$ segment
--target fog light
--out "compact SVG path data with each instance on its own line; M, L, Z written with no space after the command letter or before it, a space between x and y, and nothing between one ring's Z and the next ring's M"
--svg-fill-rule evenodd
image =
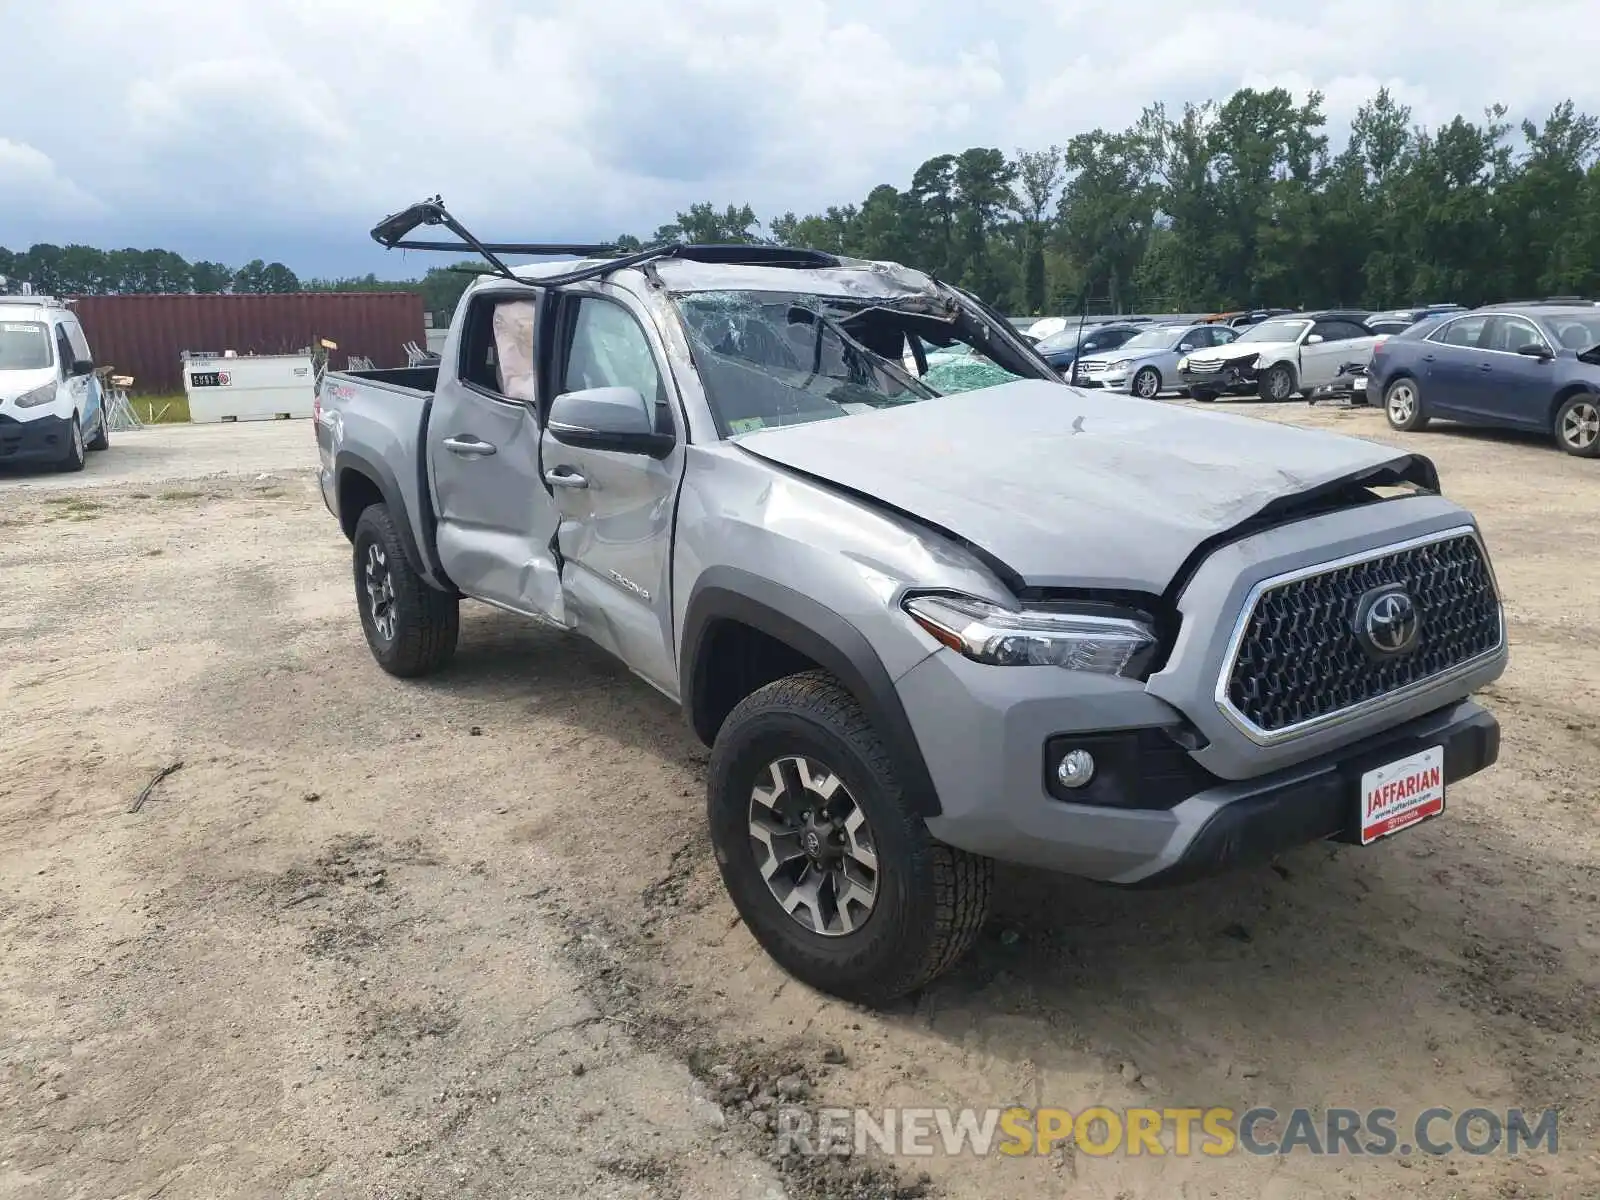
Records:
M1088 751L1081 749L1073 749L1063 756L1057 767L1057 778L1064 787L1076 789L1087 785L1093 777L1095 769L1094 759Z

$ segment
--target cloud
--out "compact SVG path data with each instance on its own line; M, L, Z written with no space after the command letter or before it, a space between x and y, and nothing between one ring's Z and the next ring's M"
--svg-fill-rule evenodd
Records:
M1323 91L1335 140L1360 104L1385 83L1430 126L1501 100L1518 115L1540 116L1563 97L1600 113L1600 27L1578 0L1547 0L1530 20L1528 5L1497 0L1352 0L1338 7L1287 6L1280 0L1043 1L977 7L946 0L608 0L61 0L7 7L8 94L52 96L52 102L0 108L0 245L40 240L165 245L193 258L281 257L305 274L418 269L418 260L384 259L364 233L381 214L438 191L465 220L495 237L590 238L648 232L694 201L752 204L763 217L858 201L880 181L904 185L923 158L977 144L1012 150L1063 141L1092 127L1125 128L1148 103L1224 98L1243 84ZM62 87L61 45L89 65Z
M0 136L0 212L31 210L47 214L52 220L64 223L97 215L106 211L106 205L64 173L50 157L32 145Z

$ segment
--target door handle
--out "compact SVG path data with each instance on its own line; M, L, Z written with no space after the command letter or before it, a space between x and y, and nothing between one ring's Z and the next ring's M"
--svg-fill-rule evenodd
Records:
M1423 361L1431 363L1435 361L1436 356L1433 354L1427 354L1423 356Z
M587 489L589 485L588 480L582 475L565 467L560 467L545 472L544 478L548 484L557 487L580 489Z
M1489 373L1494 369L1491 363L1480 363L1478 368L1480 372Z
M451 452L459 456L470 457L486 457L496 453L496 448L493 444L470 437L464 438L447 438L443 440L444 447Z

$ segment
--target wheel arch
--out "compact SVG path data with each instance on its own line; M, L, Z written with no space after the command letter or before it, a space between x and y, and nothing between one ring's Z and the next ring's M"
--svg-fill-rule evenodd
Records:
M892 679L870 642L849 620L810 596L738 568L712 567L698 579L686 609L679 654L681 695L690 726L705 745L711 745L728 713L740 700L768 682L798 670L820 668L834 677L866 711L890 751L897 776L914 811L927 818L942 811L931 776ZM739 665L733 668L718 663L724 651Z
M342 450L336 455L334 471L335 493L338 499L338 520L347 539L353 540L356 526L362 511L376 502L384 504L394 516L408 562L414 571L427 580L434 576L416 541L413 528L397 479L387 466L353 451Z
M1600 387L1583 382L1573 382L1559 389L1553 398L1547 414L1547 424L1553 429L1556 416L1563 405L1578 395L1591 394L1600 399Z

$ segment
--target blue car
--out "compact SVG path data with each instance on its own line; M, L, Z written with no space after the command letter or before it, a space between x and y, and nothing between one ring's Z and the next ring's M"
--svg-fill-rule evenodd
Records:
M1380 342L1374 349L1367 382L1368 404L1381 404L1392 427L1402 431L1420 430L1434 418L1474 425L1540 431L1552 436L1564 452L1583 457L1600 457L1600 303L1562 300L1496 305L1417 324Z

